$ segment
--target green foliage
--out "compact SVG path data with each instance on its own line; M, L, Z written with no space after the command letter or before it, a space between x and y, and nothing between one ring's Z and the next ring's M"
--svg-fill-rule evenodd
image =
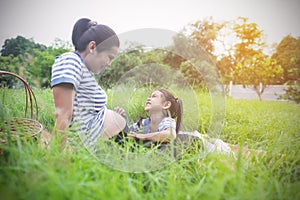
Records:
M193 38L195 36L186 36L183 31L174 37L174 46L170 47L168 51L163 60L163 62L183 75L184 78L188 84L195 88L203 88L205 84L210 84L214 82L218 76L215 66L211 59L211 55L206 52L201 46L198 41Z
M181 57L181 56L176 54L173 50L173 49L169 51L168 52L165 57L164 57L162 61L163 61L163 64L167 65L172 67L173 69L178 70L180 69L180 65L187 60Z
M14 39L8 39L5 43L1 52L3 52L0 58L0 69L2 70L11 72L21 76L28 82L32 85L39 87L50 87L51 69L53 62L54 64L55 57L65 52L70 51L68 44L62 41L57 39L54 45L49 47L34 43L34 42L25 38L19 36ZM7 87L14 87L18 85L15 79L4 77L0 77L0 85Z
M170 67L153 63L149 63L151 64L144 64L136 67L125 74L122 77L119 81L119 83L126 83L131 85L140 86L140 85L144 86L151 85L163 87L164 86L168 86L173 84L177 84L178 79L180 79L180 74L179 74L170 68ZM181 81L178 82L179 83L181 83Z
M287 35L289 36L284 37L281 41L277 46L276 48L276 52L272 55L272 58L276 59L279 65L280 64L281 65L284 71L283 75L283 79L281 83L291 83L296 80L299 79L300 75L300 37L296 38L291 37L293 36Z
M234 55L236 59L236 63L241 62L244 60L254 57L257 54L261 53L265 44L262 37L263 35L263 31L259 29L258 25L255 23L248 23L248 19L246 18L241 17L237 19L240 20L235 24L234 29L235 32L237 37L240 41L236 44L235 45L235 53Z
M28 71L25 69L27 69L29 64L28 63L23 55L19 55L15 57L12 55L8 55L10 56L0 56L0 70L7 71L17 74L26 79L27 79L28 75L30 75ZM18 87L18 80L15 78L10 77L12 76L7 76L1 75L0 78L0 86L5 87ZM29 59L28 56L27 59Z
M281 99L284 99L294 101L297 103L300 103L300 78L299 80L294 83L296 84L290 83L292 84L286 85L288 86L285 90L285 94L280 96Z
M277 45L276 51L272 56L272 58L276 59L278 63L282 66L283 70L283 78L281 82L288 86L286 90L285 89L285 94L280 97L283 99L285 99L294 101L298 103L300 103L300 37L296 38L291 37L293 36L287 35L289 36L284 37L281 42Z
M219 23L213 20L213 18L208 18L210 19L205 19L200 21L196 21L196 22L191 24L188 28L192 30L192 33L190 33L190 37L195 40L196 40L199 46L204 49L205 53L206 51L210 57L214 59L215 56L213 52L214 52L216 47L215 48L214 42L216 41L219 31L224 27L225 23Z
M135 80L137 84L140 83L145 84L152 83L156 82L160 84L165 80L171 80L172 73L168 67L163 64L161 64L163 59L167 53L163 50L160 49L144 50L143 47L137 47L135 48L131 47L125 51L120 54L113 62L111 66L105 69L99 76L99 84L106 88L111 88L120 83L131 81L131 82ZM160 65L163 68L158 69Z
M44 51L45 51L47 47L44 45L36 43L33 40L27 39L22 36L17 36L16 38L6 39L3 46L2 47L1 52L1 56L6 56L11 55L16 56L21 55L30 54L32 55L34 53L33 50Z
M277 64L276 60L273 59L260 53L255 55L249 59L244 60L243 62L239 62L236 67L235 72L234 70L235 83L242 83L244 87L251 85L252 85L257 94L258 94L259 98L261 98L261 94L263 93L265 88L269 85L278 83L276 82L281 79L283 71L280 65Z
M139 58L140 53L138 50L136 51L131 51L122 53L122 54L115 59L110 67L105 68L105 69L99 76L99 83L102 87L107 88L112 88L119 80L124 74L137 66L141 65L142 61L140 57Z
M234 63L234 58L233 60L232 56L224 56L218 61L217 62L216 66L224 84L228 85L233 79L234 78L233 74L235 67L233 63Z
M47 50L42 52L38 51L36 52L31 64L28 70L30 74L29 80L36 86L44 88L49 88L51 83L51 74L52 66L55 60L56 56L60 56L62 53L70 51L70 49L66 49L62 47L58 48L48 47L48 49Z

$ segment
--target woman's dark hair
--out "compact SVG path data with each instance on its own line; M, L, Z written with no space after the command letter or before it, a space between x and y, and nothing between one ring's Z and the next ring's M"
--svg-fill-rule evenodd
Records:
M183 108L183 104L181 99L179 98L175 98L174 95L165 89L161 89L157 89L164 95L166 101L170 101L171 103L171 105L169 110L172 118L176 119L176 133L178 133L181 127L182 120Z
M72 42L76 50L80 52L85 50L87 46L91 41L95 41L97 46L97 49L99 52L110 48L114 46L119 47L120 44L119 39L115 32L109 27L105 25L99 24L86 18L80 18L75 24L73 28L72 37Z

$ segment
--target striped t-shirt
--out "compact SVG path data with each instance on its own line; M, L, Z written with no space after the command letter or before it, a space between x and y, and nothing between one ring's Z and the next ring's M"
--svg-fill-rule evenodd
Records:
M84 63L80 55L76 52L70 52L60 55L62 56L57 57L52 67L51 88L61 83L69 83L73 85L75 92L75 96L73 108L73 116L72 123L76 128L76 130L86 147L93 147L95 142L99 137L103 128L104 124L104 119L106 111L107 96L105 92L98 84L95 78L88 69Z

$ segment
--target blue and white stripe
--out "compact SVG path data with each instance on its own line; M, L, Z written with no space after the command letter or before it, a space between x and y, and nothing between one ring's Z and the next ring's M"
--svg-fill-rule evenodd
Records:
M82 59L79 54L72 52L68 52L70 53L65 53L58 57L56 59L52 67L51 88L61 83L70 83L74 86L75 92L75 96L73 108L73 124L75 124L77 128L79 135L87 147L93 147L95 142L99 137L103 128L104 124L104 119L106 111L107 96L105 92L98 84L95 78L88 69L85 65Z

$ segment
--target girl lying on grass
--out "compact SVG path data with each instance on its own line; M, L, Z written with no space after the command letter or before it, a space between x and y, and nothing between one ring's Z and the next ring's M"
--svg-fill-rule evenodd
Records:
M137 122L129 127L130 133L127 135L130 137L140 141L151 141L157 143L168 143L172 140L185 140L190 137L195 138L202 140L204 147L208 152L212 152L217 151L221 153L230 154L232 153L231 149L228 144L219 139L210 138L206 135L200 133L196 131L192 132L184 132L180 131L182 120L183 108L183 104L181 98L175 98L172 93L164 89L159 89L154 91L146 101L145 107L145 111L148 113L148 117L145 119L141 119Z
M189 141L201 140L204 150L208 153L216 152L224 154L228 154L232 155L236 158L239 151L238 145L234 145L226 143L220 139L216 138L212 138L205 134L201 134L197 131L189 132L184 132L180 131L182 121L183 109L183 101L179 98L175 98L172 93L164 89L159 89L154 91L146 101L145 107L145 111L148 113L148 117L144 119L142 118L137 122L133 124L129 127L129 137L141 141L151 141L160 144L164 143L168 143L172 140L182 141L187 147L190 143L186 141ZM242 155L247 156L251 154L259 155L263 151L258 150L243 148L242 151ZM124 110L122 109L117 111L122 115L126 115Z
M183 109L182 100L179 98L175 98L169 91L162 89L154 91L146 101L145 110L149 116L145 119L141 119L129 128L132 133L128 136L141 140L145 140L157 142L169 142L173 139L175 140L180 129L181 125Z

